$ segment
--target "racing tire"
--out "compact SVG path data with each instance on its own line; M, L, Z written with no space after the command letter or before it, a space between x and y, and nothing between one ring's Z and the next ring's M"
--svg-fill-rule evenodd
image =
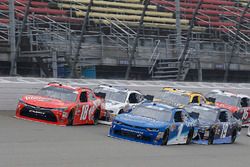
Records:
M162 145L167 145L168 141L169 134L169 130L167 129L164 134L163 137L161 146Z
M192 141L193 136L194 132L194 131L193 127L192 130L191 128L188 134L188 136L186 142L187 145L191 143Z
M74 121L74 111L71 111L69 114L68 119L67 126L72 126Z
M210 131L208 139L208 145L209 145L213 144L214 138L214 134L215 134L213 129L211 130Z
M124 113L124 111L122 109L117 113L120 114Z
M231 140L232 145L235 141L237 136L237 132L235 128L232 133Z
M94 114L94 119L93 117L94 123L95 126L96 124L97 126L98 122L100 115L100 110L98 108Z

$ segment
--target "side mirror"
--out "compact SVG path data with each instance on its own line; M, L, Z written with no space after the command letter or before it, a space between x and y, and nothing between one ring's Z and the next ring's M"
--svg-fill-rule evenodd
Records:
M153 95L145 95L144 98L149 101L153 101L154 97Z
M207 101L214 103L216 102L216 98L210 97L206 98Z
M96 96L101 98L105 99L106 95L106 93L98 92L99 93L95 93Z

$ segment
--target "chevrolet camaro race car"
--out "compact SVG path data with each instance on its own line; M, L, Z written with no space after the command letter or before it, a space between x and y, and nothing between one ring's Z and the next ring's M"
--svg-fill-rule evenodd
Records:
M216 106L202 105L192 104L194 105L189 105L185 107L185 110L189 113L192 118L197 119L198 119L198 129L195 131L198 131L197 135L193 137L193 141L194 143L203 144L217 144L230 143L234 143L236 139L240 134L241 126L241 121L232 116L232 114L229 110L217 107Z
M185 90L168 87L164 87L161 92L159 97L154 98L155 103L156 102L162 102L168 104L172 106L182 107L191 103L195 103L199 104L208 103L206 99L201 93L197 92L187 91Z
M114 117L119 114L126 112L127 112L133 107L146 101L145 96L141 93L138 91L133 90L129 90L125 88L118 87L109 85L99 85L98 87L94 88L94 92L97 94L101 93L105 94L105 103L104 107L105 113L99 122L106 124L111 124Z
M215 105L222 108L225 108L231 111L235 117L242 119L243 123L241 124L244 126L246 126L250 124L250 97L246 95L239 94L235 94L228 92L220 90L213 90L207 94L206 97L216 103L215 104Z
M134 108L131 112L121 114L115 117L112 123L109 134L110 137L119 138L139 142L156 145L186 144L191 143L197 121L190 117L187 112L183 109L172 107L164 104L156 103L143 103Z
M23 96L19 101L16 111L16 117L24 119L58 125L69 125L92 124L96 124L100 116L102 109L102 104L103 100L99 97L96 96L92 90L88 88L72 87L67 85L63 85L59 83L50 83L43 88L36 94Z

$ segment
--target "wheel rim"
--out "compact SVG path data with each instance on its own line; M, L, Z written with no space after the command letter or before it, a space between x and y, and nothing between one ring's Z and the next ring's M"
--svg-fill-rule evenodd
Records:
M232 135L232 137L231 142L234 143L236 139L236 131L234 131Z
M94 123L95 125L98 124L99 116L99 111L96 111L94 115Z
M75 115L71 112L68 118L68 125L73 125L74 116Z
M193 134L193 130L190 130L189 135L188 133L188 137L186 143L186 144L190 144L192 140Z
M167 145L168 141L169 132L167 130L164 134L163 138L162 145Z
M214 136L213 130L212 132L211 130L208 140L208 144L213 144Z

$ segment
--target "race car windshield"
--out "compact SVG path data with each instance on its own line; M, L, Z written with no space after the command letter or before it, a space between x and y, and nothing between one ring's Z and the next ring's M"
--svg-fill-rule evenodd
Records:
M96 89L95 92L101 92L106 94L105 96L105 100L110 100L119 102L124 103L125 103L127 96L127 92L119 91L115 91L107 89Z
M37 94L41 96L44 96L57 99L64 101L75 102L77 98L77 93L74 93L74 90L64 89L66 88L57 87L49 86L51 87L46 87L41 89Z
M190 115L190 116L194 118L192 115L195 115L195 119L197 119L198 117L199 120L214 121L217 119L218 112L215 110L210 109L197 106L193 107L185 107L186 111L187 110ZM195 113L197 114L194 114Z
M150 108L144 107L137 107L131 111L131 114L144 117L149 118L160 121L164 122L169 121L170 121L171 115L171 111L166 109L167 110L158 110Z
M233 96L229 96L217 94L215 96L214 94L216 101L216 102L223 103L227 104L231 106L238 106L239 104L239 100L240 100L239 98L235 96L235 97Z
M185 105L189 103L189 96L185 95L178 94L169 92L163 92L161 96L161 99L165 100L169 103L174 105L178 105L180 104Z

